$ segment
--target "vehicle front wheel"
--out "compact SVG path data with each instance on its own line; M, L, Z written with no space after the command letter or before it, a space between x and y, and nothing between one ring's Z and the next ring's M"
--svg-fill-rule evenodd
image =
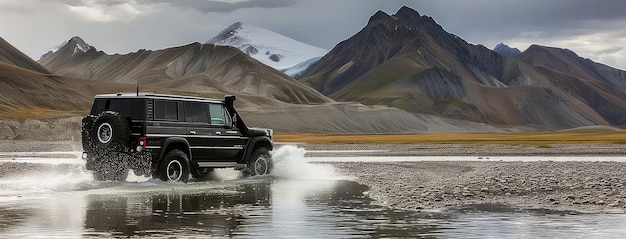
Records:
M175 149L168 152L164 158L160 166L159 171L159 178L164 181L176 181L187 182L189 175L189 162L188 157L182 150Z
M193 177L194 178L199 181L204 181L209 179L210 177L209 175L215 170L212 168L201 168L195 164L193 165L191 169L191 173Z
M252 154L248 162L246 172L243 173L247 176L264 175L270 174L273 168L273 164L271 156L268 151L264 148L257 148Z

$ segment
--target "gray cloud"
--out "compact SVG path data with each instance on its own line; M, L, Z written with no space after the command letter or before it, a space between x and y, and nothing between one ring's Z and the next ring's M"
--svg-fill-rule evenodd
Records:
M288 7L293 5L296 2L292 0L265 0L261 1L245 0L236 0L232 1L218 0L182 0L184 1L176 0L141 0L139 1L146 4L158 2L161 3L166 3L172 6L180 8L187 8L206 13L217 12L230 12L241 9L252 8L260 8L262 9L271 8Z
M534 43L572 49L582 56L626 69L626 12L626 1L616 0L524 0L436 0L315 0L84 0L0 0L0 36L35 59L49 49L75 35L81 36L89 43L109 53L125 53L142 49L160 49L195 42L203 42L234 22L241 21L271 30L309 44L329 49L353 35L366 25L369 17L379 10L392 14L405 4L421 14L431 16L448 31L463 38L471 43L492 47L501 41L522 49Z
M564 35L579 34L583 32L595 32L601 29L610 29L611 22L626 19L626 13L622 10L626 8L626 2L618 0L599 0L595 1L579 0L554 0L548 1L534 0L518 1L514 0L488 1L482 0L464 1L441 0L434 3L428 3L423 7L443 26L461 36L479 39L484 35L492 37L509 38L527 32L533 32L537 34L553 35Z

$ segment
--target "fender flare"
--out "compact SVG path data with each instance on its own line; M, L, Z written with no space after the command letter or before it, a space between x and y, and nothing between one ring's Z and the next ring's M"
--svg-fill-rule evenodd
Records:
M157 160L157 165L160 164L165 155L169 150L170 149L170 145L175 144L183 144L185 148L181 149L183 152L187 153L190 163L192 160L192 156L190 146L187 140L183 138L175 137L177 138L169 138L165 140L162 147Z
M273 144L270 138L266 136L261 136L259 137L255 137L253 138L248 142L247 149L243 158L241 163L247 163L247 162L249 158L254 152L255 146L259 145L260 144L265 144L268 151L272 151L273 149Z

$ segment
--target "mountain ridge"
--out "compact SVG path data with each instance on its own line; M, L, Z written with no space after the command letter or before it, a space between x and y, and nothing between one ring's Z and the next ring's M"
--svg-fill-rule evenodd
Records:
M496 45L493 50L501 55L511 57L516 57L520 55L521 53L521 51L519 49L510 47L504 43L500 43Z
M4 63L15 65L19 67L40 73L47 74L51 73L44 67L39 64L10 44L4 38L0 37L0 62L6 62Z
M262 64L245 54L238 49L230 46L221 46L192 43L186 45L152 51L147 49L122 55L118 54L109 55L92 47L86 52L76 51L77 46L73 44L66 45L50 56L39 62L55 74L73 78L101 81L118 82L134 84L138 82L145 86L168 87L175 90L191 92L237 93L261 96L291 103L323 103L332 101L326 97L295 80L272 68Z
M473 45L453 34L447 32L429 16L421 16L417 11L404 7L392 16L380 11L376 12L362 29L353 36L341 42L319 61L308 69L300 80L337 101L355 101L370 105L386 105L417 113L422 113L498 125L519 125L536 127L549 130L594 125L622 125L624 115L624 91L607 91L606 87L585 83L598 77L588 72L589 78L572 77L573 72L565 72L566 77L548 69L554 66L540 67L544 62L523 57L524 53L518 58L504 57L495 52L480 45ZM573 87L584 87L586 91L573 91ZM573 66L578 60L572 60L564 64ZM603 102L609 104L605 107L593 102ZM596 69L586 68L582 71L592 72ZM603 81L610 84L622 81ZM581 105L580 98L587 100ZM573 81L566 84L563 79Z

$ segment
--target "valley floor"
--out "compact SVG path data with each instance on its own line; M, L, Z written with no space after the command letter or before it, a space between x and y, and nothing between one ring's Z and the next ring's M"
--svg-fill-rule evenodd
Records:
M353 176L356 181L370 187L369 195L379 203L395 208L418 210L456 208L471 204L503 204L523 208L561 210L573 213L596 213L601 212L624 213L626 209L626 162L576 162L536 161L532 162L476 161L421 161L419 162L338 162L330 163L343 175ZM308 156L334 157L333 156L474 156L477 160L497 156L532 156L536 158L543 156L570 156L601 157L622 156L626 155L626 144L570 144L543 146L517 145L405 144L395 145L373 144L304 144L300 146L309 150ZM333 153L342 150L356 150L351 153Z
M626 162L576 162L570 161L558 162L554 161L516 162L492 161L420 161L418 162L327 162L343 175L353 176L355 181L370 186L369 195L380 203L391 207L417 210L455 208L463 205L493 203L510 205L518 207L563 210L569 212L610 212L623 213L626 208ZM604 157L626 155L626 144L570 144L543 146L519 145L410 144L296 144L307 151L307 156L318 157L361 156L469 156L487 159L491 156L531 155L535 157L548 156L593 156ZM0 141L0 152L67 151L80 151L80 142L72 141L7 141ZM5 176L19 174L34 170L63 170L63 167L41 166L24 163L0 162L0 175ZM289 144L276 144L280 147Z

